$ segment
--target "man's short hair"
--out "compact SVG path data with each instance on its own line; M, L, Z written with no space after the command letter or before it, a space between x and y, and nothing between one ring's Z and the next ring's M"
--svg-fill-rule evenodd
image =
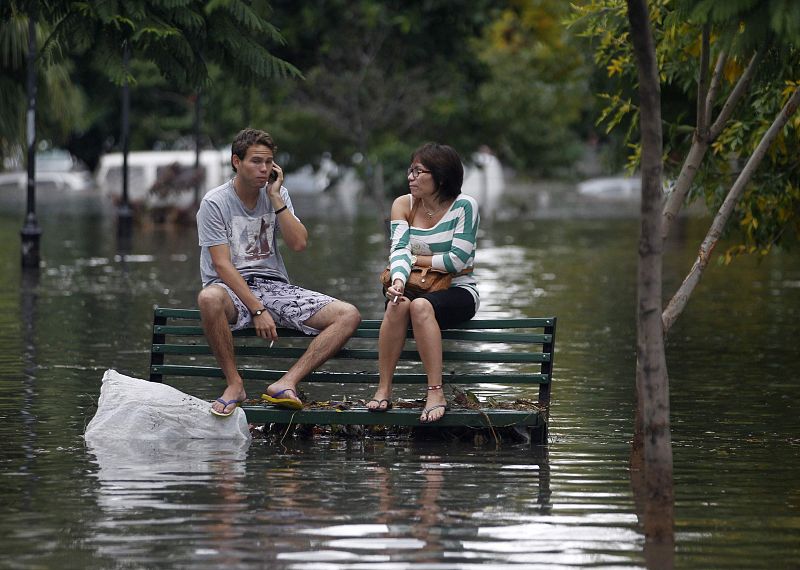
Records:
M233 155L238 156L240 160L244 160L248 149L252 146L257 145L263 145L270 149L274 154L277 148L271 136L266 132L261 130L250 128L245 128L237 134L232 144L232 148L231 165L235 173L236 171L232 159Z

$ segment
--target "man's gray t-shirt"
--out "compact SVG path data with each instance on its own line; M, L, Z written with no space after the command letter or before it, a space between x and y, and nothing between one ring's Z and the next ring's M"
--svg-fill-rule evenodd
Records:
M266 188L261 188L256 206L253 210L248 210L240 200L231 180L211 190L204 196L197 214L197 223L199 242L201 248L200 267L203 286L222 281L214 269L208 247L224 244L229 245L232 264L244 278L254 275L259 275L289 283L287 271L276 243L276 232L279 227L279 220L266 194ZM281 196L289 211L280 215L295 215L287 189L280 187Z

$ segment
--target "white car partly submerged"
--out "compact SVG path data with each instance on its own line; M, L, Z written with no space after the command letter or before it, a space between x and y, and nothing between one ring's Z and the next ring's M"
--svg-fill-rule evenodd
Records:
M629 177L618 176L614 177L605 177L589 179L578 184L577 189L579 195L600 199L615 200L626 200L639 198L641 193L641 181L640 177Z
M90 172L84 165L67 151L62 149L53 149L36 153L35 170L34 174L37 188L53 188L58 191L81 192L90 190L94 188L94 182ZM26 169L17 168L6 172L0 172L0 187L15 187L23 191L27 188L28 174Z

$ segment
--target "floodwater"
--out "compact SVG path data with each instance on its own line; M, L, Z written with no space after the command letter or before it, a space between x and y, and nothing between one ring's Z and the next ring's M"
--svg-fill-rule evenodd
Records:
M384 439L287 439L279 446L261 439L244 446L201 440L164 444L101 444L87 449L81 434L94 414L103 372L110 367L130 376L147 377L152 306L192 306L199 283L194 227L137 226L130 245L117 241L113 213L96 197L40 200L43 268L32 275L19 269L19 235L25 206L21 200L0 201L0 479L0 566L7 568L260 568L299 569L645 568L644 541L636 513L627 464L631 436L634 369L634 289L638 222L622 216L521 220L483 225L476 271L483 297L481 316L558 316L550 443L544 451L521 446ZM795 252L772 255L765 260L743 259L726 268L712 264L668 341L676 506L675 568L791 568L800 561L800 350L800 256ZM310 250L285 256L295 281L356 303L365 318L379 318L382 305L376 279L385 257L383 229L366 204L357 219L346 219L334 205L297 202L311 232ZM665 264L667 289L672 292L690 266L705 222L686 219L670 243ZM195 394L212 400L222 387L208 381L192 388ZM481 395L512 393L490 386Z

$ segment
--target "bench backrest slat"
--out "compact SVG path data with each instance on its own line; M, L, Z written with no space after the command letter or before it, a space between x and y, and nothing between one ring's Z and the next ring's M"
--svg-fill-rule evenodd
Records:
M512 353L462 351L452 351L444 350L442 360L454 362L532 363L546 362L550 359L550 354L525 352ZM263 346L236 346L234 351L237 356L260 356L274 358L296 359L301 357L305 351L305 347L283 348ZM154 353L178 355L211 355L212 351L208 345L160 344L151 346ZM378 350L370 350L342 348L335 358L339 359L368 360L378 360ZM404 350L400 356L401 360L421 362L418 351Z
M520 343L524 344L539 343L547 343L552 341L552 335L542 334L507 333L458 329L441 331L443 340L477 340L489 342ZM201 326L181 325L162 325L154 327L154 333L165 335L196 336L202 336L204 332ZM352 338L378 338L380 330L374 329L359 329ZM303 338L307 336L296 330L278 328L279 338ZM250 328L234 332L234 337L257 337L255 330ZM409 330L406 338L413 338L413 331Z
M458 328L463 329L502 329L539 328L555 325L555 317L548 317L544 318L485 319L474 319L460 324ZM179 309L156 307L154 311L155 316L193 320L199 321L201 316L198 309ZM380 329L381 320L363 320L359 328L364 329Z

